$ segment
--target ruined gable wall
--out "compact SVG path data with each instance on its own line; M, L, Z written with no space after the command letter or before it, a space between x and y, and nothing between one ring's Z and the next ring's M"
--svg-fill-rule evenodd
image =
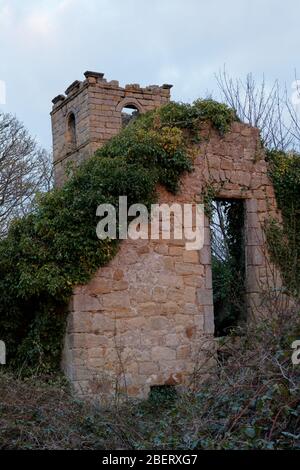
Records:
M136 397L146 397L151 385L174 384L189 384L196 366L207 357L205 351L213 349L213 336L214 328L209 221L205 220L204 247L199 251L186 251L183 240L124 240L116 256L106 267L99 269L89 284L75 288L71 303L63 359L63 368L79 392L93 394L99 397L111 395L117 390ZM203 190L208 183L214 187L218 196L225 198L241 198L245 200L246 260L246 280L248 312L254 315L260 314L264 308L262 301L265 289L275 282L266 251L263 230L264 219L270 216L279 216L276 210L274 191L267 175L267 167L260 145L258 130L239 123L233 123L231 130L222 138L209 125L202 133L202 139L195 149L195 172L183 176L180 193L175 196L161 188L159 202L182 203L200 202Z

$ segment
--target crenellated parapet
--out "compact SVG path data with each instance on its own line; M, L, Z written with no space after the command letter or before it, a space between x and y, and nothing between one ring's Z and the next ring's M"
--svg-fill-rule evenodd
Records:
M122 88L117 80L107 81L104 77L104 73L85 71L85 79L81 81L76 80L66 89L65 94L60 94L52 100L53 108L51 113L53 141L53 155L55 170L55 180L57 185L61 185L65 178L65 167L68 162L72 162L77 165L91 155L109 139L120 132L122 125L122 111L127 108L135 110L139 113L143 113L161 106L169 102L171 85L165 83L161 86L153 85L142 87L138 84L129 84Z

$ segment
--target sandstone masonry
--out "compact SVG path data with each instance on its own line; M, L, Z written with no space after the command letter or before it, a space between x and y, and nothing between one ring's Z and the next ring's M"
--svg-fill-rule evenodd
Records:
M206 352L214 347L214 321L209 221L206 217L204 247L199 251L185 251L185 240L124 240L115 258L105 267L100 269L88 284L76 288L71 299L63 358L63 369L79 393L103 397L110 396L117 391L136 397L146 397L152 385L190 385L196 365L206 358ZM267 164L261 149L258 129L236 122L223 138L208 123L201 133L203 138L195 148L194 171L182 177L180 193L175 196L160 188L160 202L173 203L200 202L202 193L207 184L213 187L218 198L243 200L245 209L246 257L246 295L248 315L254 317L265 312L265 293L280 284L280 279L270 262L266 248L263 227L265 220L271 216L280 217L276 208L274 190L267 174ZM76 83L66 97L56 97L52 114L57 183L62 182L64 162L69 159L84 158L121 128L120 109L128 99L142 112L165 103L169 100L169 86L141 89L137 86L121 88L115 82L103 83L103 77L88 71L86 82ZM72 109L76 114L78 128L75 133L81 136L77 149L68 154L65 137L67 116Z
M70 163L78 164L91 155L104 143L119 132L122 126L122 108L132 108L141 113L148 111L167 103L170 98L170 91L171 85L165 84L160 87L155 85L142 88L137 84L126 85L125 88L120 87L118 81L107 81L102 73L86 71L84 81L74 81L66 90L64 95L58 95L52 100L53 108L51 113L53 142L53 153L56 185L61 185L65 177L65 170ZM70 129L71 124L75 129Z

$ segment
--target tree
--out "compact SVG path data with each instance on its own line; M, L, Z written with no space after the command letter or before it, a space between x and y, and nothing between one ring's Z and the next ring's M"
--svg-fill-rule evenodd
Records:
M15 117L10 114L0 112L0 237L2 237L7 233L8 225L13 218L21 216L31 210L34 197L38 191L46 191L50 189L52 185L52 167L49 153L43 149L39 148L36 142L29 134L22 123Z
M242 121L259 128L264 145L269 149L283 151L287 151L294 150L299 151L300 147L300 127L297 115L297 111L288 96L286 88L281 87L277 79L271 86L267 86L264 76L258 84L251 73L247 74L246 79L234 79L229 76L225 68L216 75L217 81L222 97L226 104L235 109L238 116Z

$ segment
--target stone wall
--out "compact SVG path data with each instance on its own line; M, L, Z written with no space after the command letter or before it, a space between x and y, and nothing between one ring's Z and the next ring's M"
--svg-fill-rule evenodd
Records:
M194 370L198 363L205 358L205 350L213 348L214 320L212 286L210 236L209 223L205 220L204 247L199 251L186 251L184 240L126 240L121 243L119 252L106 268L100 268L88 285L76 287L70 306L63 358L63 368L77 390L84 394L92 394L99 397L110 396L116 391L137 397L146 397L151 386L167 384L189 385ZM261 149L258 130L239 123L233 123L231 130L223 138L208 125L202 132L201 143L195 146L195 172L183 176L180 193L175 196L160 188L160 202L172 202L183 203L200 202L203 189L209 184L214 188L217 196L228 199L233 198L243 198L245 205L246 259L246 280L248 315L264 314L264 293L280 281L271 265L266 251L263 229L264 220L270 216L280 217L276 210L274 191L267 174L267 164Z
M119 132L122 126L122 108L127 107L133 107L141 113L148 111L167 103L170 98L170 91L171 85L166 84L161 86L154 85L143 88L136 84L126 85L125 88L119 86L119 82L115 81L107 82L102 73L86 71L84 81L75 81L68 87L64 95L58 95L53 100L53 109L51 113L53 142L53 148L55 175L55 181L57 186L61 185L65 178L65 170L69 162L77 164L90 156L104 143ZM67 138L68 130L68 119L71 113L75 116L76 128L76 142L70 143Z

